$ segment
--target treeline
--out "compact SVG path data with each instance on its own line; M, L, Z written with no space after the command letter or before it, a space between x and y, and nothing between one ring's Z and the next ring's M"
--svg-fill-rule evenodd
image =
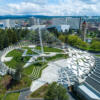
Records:
M87 37L91 37L92 38L92 42L89 44L86 42L82 41L81 37L82 31L81 30L77 30L75 33L75 31L71 29L68 31L62 32L58 32L57 29L54 28L54 29L49 30L51 29L48 30L51 31L54 35L56 37L64 43L68 44L72 46L80 49L85 50L92 52L100 52L100 31L96 30L97 31L92 31L92 32L88 30Z
M90 44L89 44L83 41L82 41L80 37L76 35L60 35L59 38L61 41L72 46L80 49L89 51L94 52L100 52L100 40L95 38L95 40L94 38Z
M2 50L2 49L7 47L12 44L16 44L15 43L21 40L28 34L29 30L25 29L17 29L14 28L10 29L0 29L0 50Z

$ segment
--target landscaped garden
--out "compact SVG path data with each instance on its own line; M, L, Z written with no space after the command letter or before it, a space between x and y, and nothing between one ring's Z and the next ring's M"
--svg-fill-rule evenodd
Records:
M32 80L34 80L38 79L41 75L43 69L47 67L47 63L50 61L61 59L65 59L69 57L68 56L67 54L62 54L64 53L63 50L55 48L48 47L44 47L44 52L45 50L46 54L50 54L46 52L53 52L57 53L56 55L48 57L44 57L44 60L45 58L46 62L42 63L42 57L38 57L36 60L36 62L35 62L26 68L23 68L23 72L22 70L23 75ZM24 66L31 57L26 55L25 57L22 57L22 55L24 51L22 49L26 49L28 50L26 53L31 55L38 54L36 53L31 50L33 48L26 47L24 47L21 49L16 49L10 52L5 56L8 57L13 57L11 61L7 62L4 63L11 68L15 68L16 69L17 64L22 65L20 66ZM40 50L42 49L38 46L36 47L35 48L35 49Z
M47 62L55 60L63 59L67 59L68 57L68 55L66 54L57 54L54 56L48 57L44 57L44 58ZM42 61L42 57L40 57L36 60L39 61L37 60Z
M68 57L68 55L66 54L56 54L55 56L49 57L44 58L48 61L50 61L62 59L67 59Z
M37 54L37 53L32 51L32 48L27 47L23 47L23 49L27 49L27 54L30 55Z
M48 47L44 46L44 48L43 46L44 52L63 52L63 50L56 48ZM40 50L42 49L40 48L42 47L38 46L36 47L35 48L35 49Z
M29 78L33 79L31 80L35 80L39 78L40 78L43 68L44 70L47 66L47 63L46 63L38 62L40 63L35 63L26 68L25 67L23 73L28 76L29 76Z
M69 100L68 93L67 95L67 90L61 85L60 85L55 82L51 83L53 84L46 84L41 87L31 94L28 98L43 98L45 100L55 100L55 98L58 98L58 100Z
M68 58L68 55L64 54L63 50L55 48L45 47L44 46L44 50L45 54L49 55L51 52L55 52L55 55L53 56L48 56L43 58L47 61L43 62L42 63L42 58L41 56L36 59L34 63L33 61L33 64L29 65L28 67L24 68L23 67L32 56L27 56L27 55L37 55L35 54L39 55L33 51L32 52L32 48L26 47L21 48L23 49L15 49L9 52L6 56L7 57L12 57L11 61L5 62L5 64L11 68L16 69L18 68L16 68L19 64L21 68L22 67L21 78L18 82L18 80L11 79L12 76L7 75L3 77L0 77L0 81L5 82L1 84L0 85L0 99L3 98L3 97L6 92L6 90L7 90L11 91L20 89L28 87L31 85L32 80L35 80L41 77L42 71L44 69L48 66L49 65L47 65L49 61L57 60L60 59L64 59ZM10 99L12 100L13 98L13 94L9 94L11 95L8 95L6 100L10 100ZM25 55L23 58L22 55L24 51L24 49L25 49L29 50L26 52L26 57ZM35 47L36 50L40 50L42 49L38 46L39 47ZM20 94L14 94L15 97L16 95L16 100L17 100L17 96ZM5 83L10 82L6 85L8 86L3 86L3 84L7 84ZM45 87L47 86L43 86L43 88ZM42 93L41 97L43 95ZM43 90L42 88L41 91Z
M4 63L11 68L16 68L16 65L19 64L23 66L30 58L29 56L25 57L22 57L23 50L17 49L16 49L12 51L7 54L6 57L13 57L11 61L7 62Z
M30 98L43 98L48 90L48 84L46 84L44 85L34 92L28 97Z

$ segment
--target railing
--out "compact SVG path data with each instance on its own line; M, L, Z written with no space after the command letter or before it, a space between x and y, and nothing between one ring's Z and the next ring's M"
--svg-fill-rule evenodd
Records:
M32 43L30 43L24 42L26 43L22 42L18 42L20 43L15 44L3 49L3 50L0 51L0 75L4 76L5 75L8 73L11 74L11 73L15 73L15 70L11 68L9 68L6 64L2 63L5 61L2 61L2 57L5 56L6 56L6 54L10 51L14 50L15 49L21 48L25 46L32 45Z

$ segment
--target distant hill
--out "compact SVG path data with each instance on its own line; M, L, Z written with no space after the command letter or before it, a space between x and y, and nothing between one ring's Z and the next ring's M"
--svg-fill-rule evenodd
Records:
M93 21L100 22L100 16L51 16L37 15L6 15L4 16L0 16L0 20L5 19L27 19L31 17L40 18L41 19L45 19L58 18L62 18L69 17L76 18L80 18L81 17L84 21L84 19L88 21Z
M59 18L68 17L66 16L49 16L37 15L6 15L4 16L0 16L0 19L20 19L27 18L25 19L32 17L33 17L44 19L55 18Z

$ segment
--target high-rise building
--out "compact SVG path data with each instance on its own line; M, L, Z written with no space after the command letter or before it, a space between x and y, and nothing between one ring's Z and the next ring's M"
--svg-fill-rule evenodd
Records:
M36 19L37 18L32 17L29 19L29 23L32 27L32 25L36 25L37 24Z
M5 21L5 27L10 28L10 20L8 19L6 20Z
M70 26L70 28L75 30L80 29L80 18L75 18L70 17L66 18L68 26L69 24Z
M66 25L67 23L66 18L53 18L51 21L52 25Z

